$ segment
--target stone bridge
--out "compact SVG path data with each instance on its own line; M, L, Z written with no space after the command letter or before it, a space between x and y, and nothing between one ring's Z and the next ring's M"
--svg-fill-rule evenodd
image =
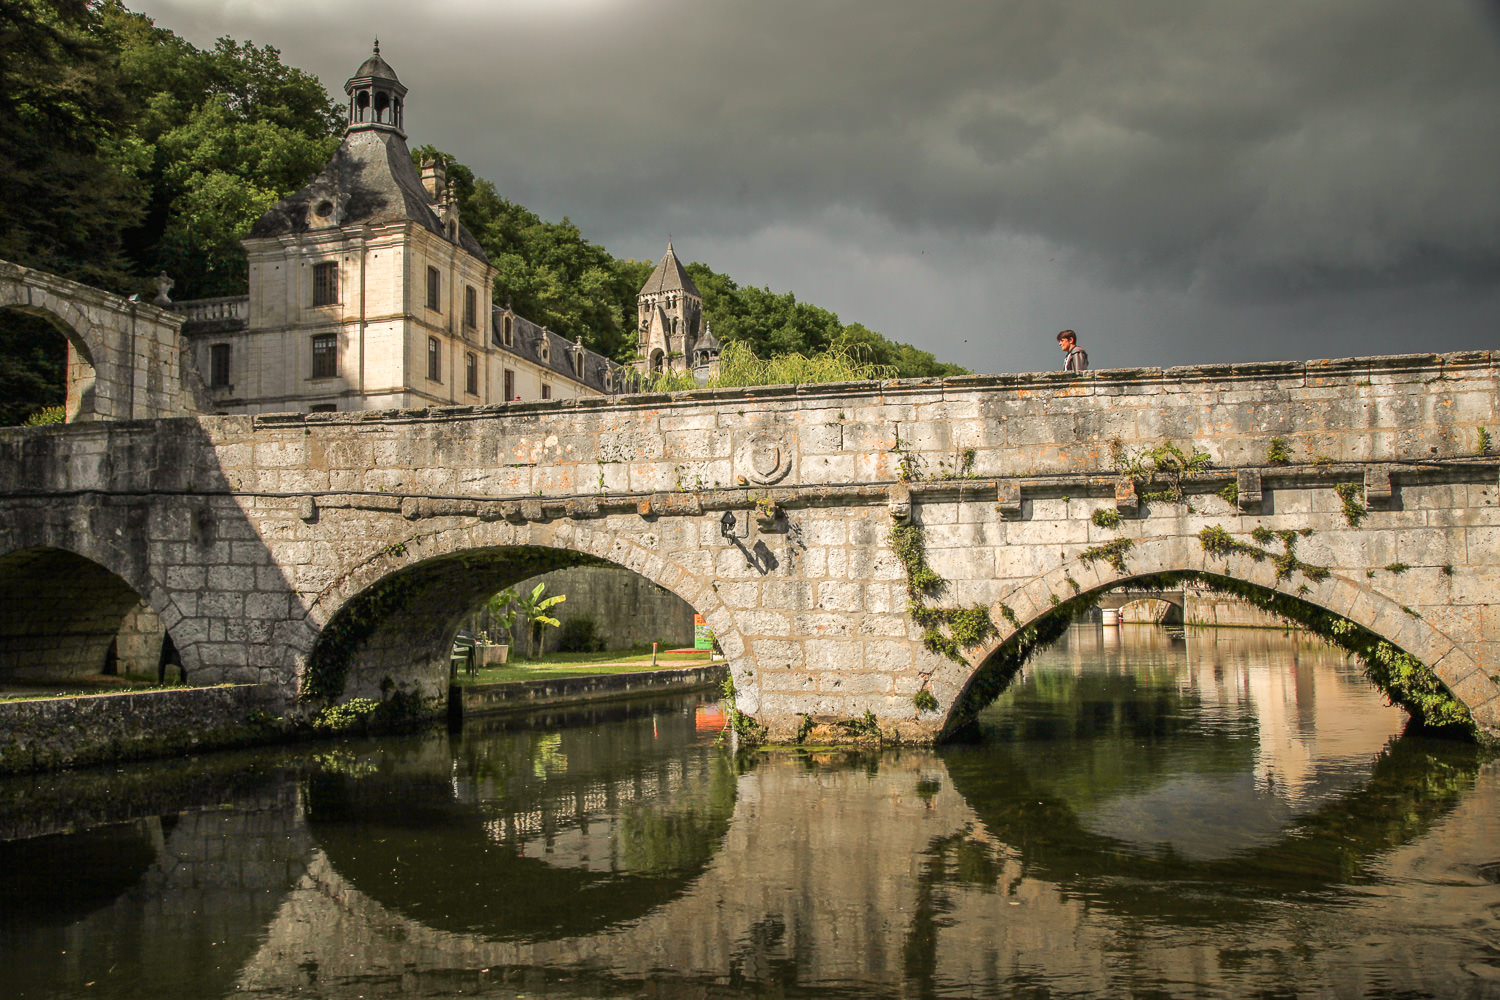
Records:
M712 391L407 411L175 418L0 431L0 675L96 669L122 621L142 601L170 634L191 682L250 681L274 685L287 701L443 693L453 630L489 593L554 567L597 561L624 566L684 599L706 617L730 663L741 707L780 739L793 740L805 714L826 723L874 718L886 737L922 741L945 735L1005 682L1028 644L1093 594L1190 575L1293 607L1341 617L1421 660L1486 733L1500 736L1500 499L1490 433L1500 433L1500 354L1480 352L1311 362L1035 374Z
M185 317L161 306L125 298L50 274L0 260L0 307L48 319L66 339L68 380L65 410L68 421L141 419L185 414L195 410L192 393L186 393L180 334Z

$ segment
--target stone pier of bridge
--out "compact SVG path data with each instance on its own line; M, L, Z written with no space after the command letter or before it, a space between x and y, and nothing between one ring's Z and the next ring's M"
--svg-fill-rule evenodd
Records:
M272 685L289 705L414 693L433 700L445 689L453 630L491 592L550 569L590 562L621 565L681 597L704 616L730 662L740 709L767 727L771 738L793 740L805 717L830 722L873 716L886 738L920 742L943 736L972 705L1003 643L1073 599L1167 574L1198 574L1344 616L1426 663L1485 733L1500 734L1500 461L1486 446L1500 430L1500 368L1494 351L1458 354L722 390L410 411L162 418L0 431L0 676L94 668L125 616L142 603L162 622L192 683L240 681ZM995 629L943 653L919 618L980 608ZM909 522L936 579L913 612L908 564L892 540ZM1146 471L1167 445L1201 458L1185 475L1154 483ZM1205 528L1233 545L1205 545Z

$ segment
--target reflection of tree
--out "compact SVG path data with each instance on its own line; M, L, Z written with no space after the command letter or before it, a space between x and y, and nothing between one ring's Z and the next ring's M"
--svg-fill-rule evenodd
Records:
M691 703L679 703L671 714L649 712L596 729L549 732L504 729L460 739L455 753L438 744L408 741L409 755L391 740L387 765L368 770L344 767L310 776L306 783L308 824L332 866L351 886L393 911L428 927L501 939L549 939L589 934L642 916L680 894L706 866L725 835L735 802L736 776L733 763L722 750L695 738ZM589 838L608 838L607 857Z
M975 832L933 843L919 879L932 884L998 889L997 874L1007 857L1017 858L1025 876L1048 880L1065 891L1085 893L1093 903L1122 913L1184 922L1256 919L1266 905L1287 896L1366 878L1373 856L1420 837L1472 787L1483 753L1471 744L1404 736L1392 741L1376 759L1366 784L1298 820L1279 841L1221 859L1192 861L1166 850L1149 856L1084 828L1067 794L1059 794L1046 774L1036 773L1002 747L991 748L986 755L954 753L944 755L954 784L983 822L983 836Z
M984 718L982 732L987 749L977 754L981 759L993 751L1010 755L1006 766L994 768L994 780L1006 781L1015 775L1044 767L1047 795L1077 813L1118 793L1119 789L1139 786L1143 778L1164 774L1236 774L1251 770L1258 747L1253 714L1247 706L1243 726L1205 729L1197 713L1200 698L1179 688L1177 665L1144 663L1120 672L1036 671L1006 694L1007 712ZM1008 747L1045 742L1045 761L1037 763L1009 751ZM950 766L961 766L977 752L960 748L948 752Z

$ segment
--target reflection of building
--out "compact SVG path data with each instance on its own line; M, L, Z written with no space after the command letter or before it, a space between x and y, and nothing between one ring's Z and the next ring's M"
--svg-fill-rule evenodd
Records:
M397 408L444 404L480 404L604 394L618 388L618 365L607 359L492 302L496 270L463 222L442 162L427 162L418 174L407 146L404 125L405 89L377 48L348 81L348 129L341 145L317 178L264 213L243 242L249 256L249 296L179 303L190 319L183 329L204 384L204 410L220 412Z

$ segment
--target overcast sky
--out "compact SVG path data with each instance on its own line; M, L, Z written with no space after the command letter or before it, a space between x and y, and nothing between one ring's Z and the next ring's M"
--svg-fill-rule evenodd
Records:
M223 34L278 46L287 62L316 73L337 97L376 37L409 92L406 121L411 144L435 143L545 218L568 217L617 256L657 259L670 234L681 257L704 262L742 282L785 291L981 372L1057 368L1056 331L1072 326L1097 367L1302 358L1500 347L1500 0L568 0L126 0L200 46Z

